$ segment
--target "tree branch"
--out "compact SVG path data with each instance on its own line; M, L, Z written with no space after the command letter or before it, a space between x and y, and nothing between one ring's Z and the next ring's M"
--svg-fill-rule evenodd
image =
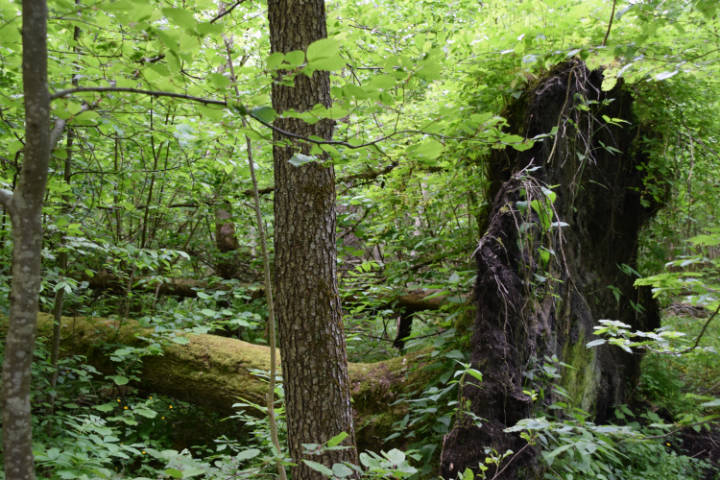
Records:
M156 97L166 97L183 99L208 105L216 105L226 107L228 106L227 102L219 100L203 98L179 93L162 91L147 90L128 87L101 87L77 87L58 91L51 95L51 100L65 97L76 93L87 92L120 92L141 94Z
M617 4L617 0L613 0L612 9L606 33L602 42L601 46L606 46L613 23L613 21L615 14Z
M246 1L247 0L237 0L231 7L224 11L219 14L210 21L210 23L214 23L225 16L232 12L235 8Z
M239 113L248 115L254 120L266 127L289 138L297 139L319 145L326 145L343 146L350 149L359 149L370 146L374 146L377 144L401 134L424 134L434 136L443 137L443 135L413 130L400 130L362 144L355 145L346 141L334 140L319 140L306 137L283 129L261 119L250 112L241 112Z
M244 106L239 104L231 105L226 101L193 96L174 92L148 90L128 87L110 87L79 87L57 91L50 96L51 100L65 97L75 93L88 92L118 92L142 94L154 97L165 97L181 99L209 105L214 105L226 107L233 107L241 116L248 116L262 125L286 137L301 140L312 144L323 145L343 146L350 149L359 149L375 145L398 135L409 134L421 134L444 138L444 135L416 130L400 130L362 144L352 144L346 141L332 140L320 140L311 138L285 130L261 119L248 110Z
M717 316L720 311L720 302L718 306L713 313L704 324L700 332L695 341L694 345L678 352L677 353L681 354L685 354L690 352L694 350L698 347L700 342L712 320Z

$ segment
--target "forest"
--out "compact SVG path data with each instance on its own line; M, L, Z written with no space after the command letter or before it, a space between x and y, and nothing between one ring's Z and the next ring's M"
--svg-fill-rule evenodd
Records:
M0 480L191 479L720 480L720 262L720 3L715 0L87 0L0 0L0 353L2 357Z

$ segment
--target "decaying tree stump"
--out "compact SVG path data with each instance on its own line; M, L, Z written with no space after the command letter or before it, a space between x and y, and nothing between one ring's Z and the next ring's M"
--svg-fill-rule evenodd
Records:
M607 93L601 89L603 77L601 70L590 71L577 59L554 68L511 106L506 114L512 132L529 138L550 133L525 152L507 149L493 153L488 164L489 194L492 202L487 229L476 251L478 274L475 292L478 307L472 340L472 364L484 374L481 384L465 384L460 404L483 420L474 420L472 415L459 413L454 428L445 438L441 461L443 478L454 478L467 467L474 469L487 457L486 449L521 451L526 441L503 430L531 414L532 400L523 390L543 390L545 403L556 398L551 387L559 384L573 406L583 408L600 421L607 419L614 405L624 402L638 377L640 356L624 352L616 347L585 348L599 319L618 320L645 331L659 326L658 308L648 293L633 288L639 230L658 203L643 196L643 166L648 162L641 145L641 131L631 112L632 97L620 82ZM497 478L533 478L534 452L526 447ZM571 366L559 369L559 378L546 378L541 367L559 360Z

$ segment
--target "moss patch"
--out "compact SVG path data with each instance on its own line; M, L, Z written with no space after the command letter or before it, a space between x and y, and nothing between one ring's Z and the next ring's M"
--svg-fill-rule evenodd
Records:
M567 391L570 405L581 409L587 412L594 413L595 407L594 403L600 379L600 371L597 364L596 350L587 348L584 334L581 333L577 341L573 343L566 343L563 347L563 361L569 365L563 369L560 385Z

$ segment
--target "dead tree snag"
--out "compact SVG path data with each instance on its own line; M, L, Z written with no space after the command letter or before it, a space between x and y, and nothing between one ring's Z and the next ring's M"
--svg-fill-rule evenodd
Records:
M531 149L521 152L509 148L492 154L488 167L490 210L487 229L476 251L478 274L475 292L478 307L472 342L472 365L483 372L483 383L465 386L461 394L461 405L484 420L478 422L461 412L444 442L441 467L444 478L454 478L467 467L476 469L488 446L502 453L509 449L518 452L526 442L503 430L531 414L531 399L522 390L543 389L547 402L553 399L551 384L560 384L574 405L592 413L599 421L607 418L615 404L625 401L638 375L640 357L613 347L585 348L599 319L621 320L637 329L653 329L660 323L656 304L644 292L634 289L632 271L636 265L638 230L651 215L656 203L643 197L643 166L647 161L638 143L642 133L631 112L632 96L620 81L611 91L602 91L602 71L589 71L582 61L574 60L555 67L508 109L506 116L514 133L530 138L540 136ZM527 447L498 478L533 478L533 452ZM540 368L554 357L572 366L561 370L561 377L542 384Z

